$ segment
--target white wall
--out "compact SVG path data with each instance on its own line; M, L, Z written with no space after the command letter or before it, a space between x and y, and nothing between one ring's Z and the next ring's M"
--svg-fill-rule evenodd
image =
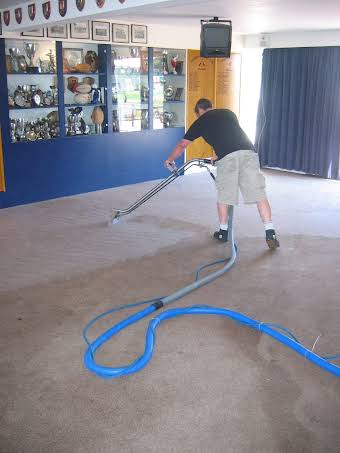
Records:
M273 48L296 47L309 47L332 46L340 46L340 30L322 30L318 31L292 31L269 33L262 35L267 43L267 45L261 46L260 44L261 38L261 34L253 35L248 35L244 36L243 44L245 48L271 47Z
M148 26L148 38L147 47L160 47L186 49L200 49L200 25L199 21L197 27L191 27L169 26L150 24L152 25L144 24ZM240 35L234 34L232 44L232 52L239 52L243 46L243 39ZM7 38L21 38L20 33L14 32L5 32L2 37ZM25 40L30 40L35 41L41 39L49 39L47 38L31 38L25 37ZM128 45L136 46L136 44L123 44ZM129 22L119 21L119 23L127 23ZM73 39L68 39L68 41L77 41ZM84 42L86 41L80 40L78 42Z
M262 62L262 53L263 49L256 48L252 49L243 49L242 52L241 79L240 102L240 116L239 118L241 126L247 134L251 141L255 141L257 111L259 103L261 82Z

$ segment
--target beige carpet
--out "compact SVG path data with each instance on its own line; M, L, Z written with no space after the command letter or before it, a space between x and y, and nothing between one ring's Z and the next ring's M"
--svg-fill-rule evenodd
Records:
M101 380L85 370L82 361L85 348L80 334L87 321L110 307L170 293L193 281L195 267L226 256L228 248L209 239L216 225L215 189L206 173L182 177L117 225L107 226L111 207L126 207L155 183L147 183L0 211L0 239L1 243L0 282L1 317L0 322L0 453L85 452L115 453L338 452L340 443L340 381L271 339L225 319L210 317L185 317L168 321L158 329L154 358L141 373L110 381ZM322 355L340 353L340 183L297 175L266 171L268 191L273 207L273 217L283 246L275 253L267 251L263 236L263 228L254 207L239 206L236 210L235 229L239 251L237 265L225 276L179 301L173 307L205 303L237 310L262 321L278 323L292 329L309 348L320 334L315 350ZM147 319L122 333L97 355L100 362L113 365L129 363L143 352ZM125 316L132 310L99 322L91 337Z

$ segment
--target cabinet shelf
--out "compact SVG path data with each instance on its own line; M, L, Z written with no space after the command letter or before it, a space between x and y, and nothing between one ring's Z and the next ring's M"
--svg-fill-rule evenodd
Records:
M98 106L103 107L107 104L102 103L98 103L94 104L91 103L87 104L79 104L73 103L75 104L65 104L65 108L82 107L94 107Z
M155 104L154 103L154 108L159 108L163 107L164 104L181 104L185 102L181 100L178 101L174 100L164 100L163 103L157 104L159 103Z
M57 75L57 73L55 72L46 72L36 73L18 72L11 72L6 74L10 76L16 75L14 76L32 76Z
M155 74L152 76L157 77L185 77L185 74Z
M64 71L63 75L66 76L103 76L107 74L103 72L75 72L65 73Z
M146 103L138 103L134 104L112 104L112 108L115 110L117 110L120 108L122 109L127 108L132 109L130 108L139 109L148 109L148 104Z
M58 108L58 105L47 106L43 105L45 106L27 107L11 107L10 105L9 109L10 111L21 110L34 110L49 109L53 109Z
M148 74L146 73L130 74L131 75L125 74L120 74L112 73L112 76L115 77L130 78L144 76L144 77L146 76L147 78Z

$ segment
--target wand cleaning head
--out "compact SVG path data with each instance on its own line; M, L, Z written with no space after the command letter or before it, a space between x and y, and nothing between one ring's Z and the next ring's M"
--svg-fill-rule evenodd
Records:
M111 219L111 224L115 224L119 222L120 218L120 211L118 210L112 210Z

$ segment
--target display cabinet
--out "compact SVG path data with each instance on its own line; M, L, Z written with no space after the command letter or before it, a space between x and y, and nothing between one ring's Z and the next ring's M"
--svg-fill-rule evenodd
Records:
M4 76L0 78L0 119L2 136L6 190L0 193L0 208L40 201L167 177L168 171L162 164L184 134L186 52L182 50L139 47L134 44L113 45L109 43L79 42L22 37L17 39L0 39L0 71ZM182 155L178 160L180 165L183 160Z
M7 75L8 101L10 124L10 139L14 143L54 138L60 135L58 111L58 87L56 57L56 47L55 42L51 41L13 40L8 39L5 43L5 52Z
M113 46L111 50L112 54L112 123L114 132L119 132L138 131L149 128L149 79L148 56L148 49L143 47Z
M184 127L185 121L185 84L186 54L185 50L173 49L155 48L153 51L153 128L158 129L168 127Z
M90 135L107 133L108 129L106 109L107 101L106 45L100 45L92 43L81 43L64 42L62 50L63 61L64 91L64 108L66 136L85 135Z
M185 88L186 50L153 48L130 46L114 46L89 42L51 41L28 38L23 40L13 39L5 40L5 50L10 128L10 139L14 143L49 139L59 137L83 136L129 132L185 126Z

